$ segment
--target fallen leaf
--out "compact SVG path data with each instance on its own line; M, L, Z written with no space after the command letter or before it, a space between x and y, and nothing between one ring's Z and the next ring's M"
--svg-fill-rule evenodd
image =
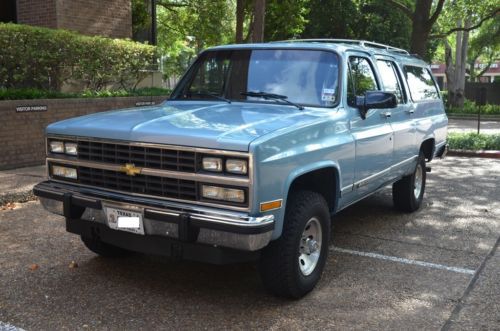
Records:
M4 205L0 206L0 210L12 210L16 208L15 203L9 202Z
M76 268L78 268L78 264L74 261L71 261L71 262L68 267L71 269Z
M33 264L28 268L32 271L36 271L35 270L39 269L39 265L37 264Z

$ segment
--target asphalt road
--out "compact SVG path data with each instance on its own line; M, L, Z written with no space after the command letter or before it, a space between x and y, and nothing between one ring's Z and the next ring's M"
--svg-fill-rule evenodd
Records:
M500 329L500 254L498 247L500 232L500 160L449 158L433 162L432 173L428 174L428 183L423 208L410 216L393 210L389 188L347 209L336 216L330 254L323 277L315 291L297 302L274 298L264 292L254 264L215 266L189 262L175 262L162 258L139 255L123 259L109 260L98 257L87 250L76 236L66 233L62 218L47 213L35 202L22 203L14 210L0 211L0 331L6 325L31 330L43 330L218 329L399 329L429 330L450 329ZM79 267L68 267L73 260ZM37 269L31 270L33 264L39 265Z
M477 120L463 119L449 119L448 128L448 132L461 132L459 133L476 132L477 134ZM483 119L480 124L480 133L487 134L500 134L500 122L498 121L485 120Z

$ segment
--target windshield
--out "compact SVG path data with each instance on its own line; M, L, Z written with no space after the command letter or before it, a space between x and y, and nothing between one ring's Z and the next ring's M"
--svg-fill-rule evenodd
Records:
M250 95L246 92L262 92L285 96L287 100L300 105L329 107L335 104L337 99L338 79L338 60L337 55L331 52L316 50L301 50L268 49L264 50L233 50L209 51L202 54L186 78L176 90L172 99L209 100L215 100L220 97L232 101L282 102L278 98L274 101L254 95Z

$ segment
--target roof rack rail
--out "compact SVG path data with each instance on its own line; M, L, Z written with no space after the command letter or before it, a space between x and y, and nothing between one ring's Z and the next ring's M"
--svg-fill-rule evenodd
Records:
M275 42L305 42L328 43L338 43L358 45L364 47L372 48L383 49L387 51L406 55L410 55L409 52L403 49L379 43L363 40L339 39L329 39L296 39L277 41Z

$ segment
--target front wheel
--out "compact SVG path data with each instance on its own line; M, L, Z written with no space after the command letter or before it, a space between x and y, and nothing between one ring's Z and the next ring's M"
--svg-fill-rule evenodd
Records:
M421 151L414 172L410 175L406 176L394 183L392 188L394 205L398 209L405 212L413 212L419 209L422 203L426 184L426 173L425 156Z
M324 198L319 193L308 191L299 191L291 194L288 200L283 229L281 237L271 243L263 250L260 263L261 276L265 287L270 293L280 296L292 298L300 298L312 290L320 279L327 258L330 234L330 216L328 206Z

